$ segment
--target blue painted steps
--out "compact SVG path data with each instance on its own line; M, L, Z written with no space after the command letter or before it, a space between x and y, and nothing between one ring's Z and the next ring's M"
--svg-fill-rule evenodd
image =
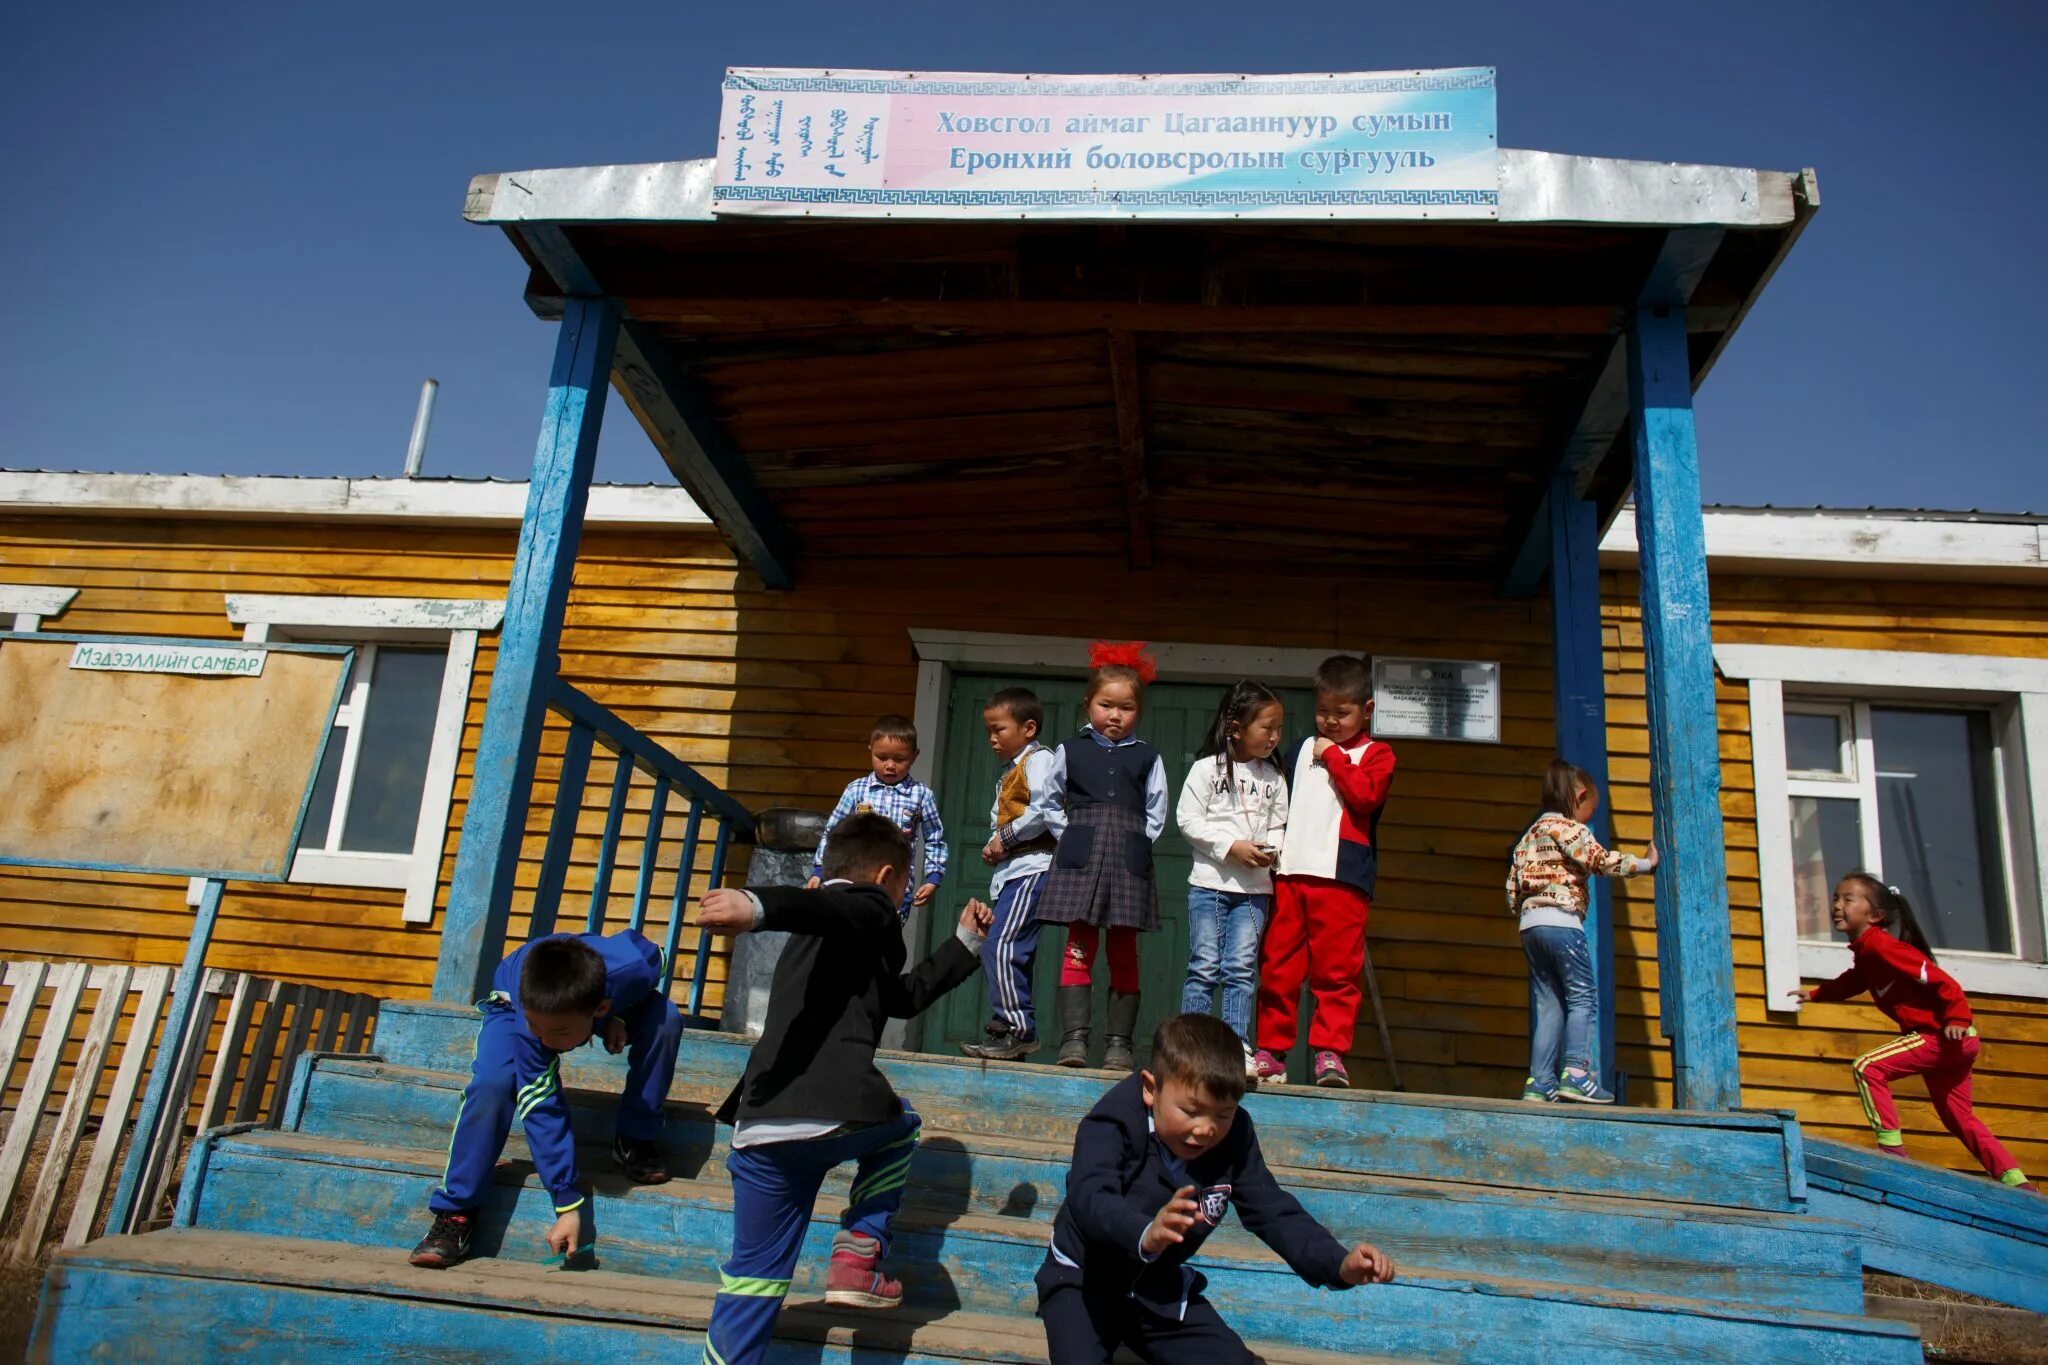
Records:
M1282 1181L1325 1224L1377 1242L1405 1265L1484 1275L1507 1274L1561 1284L1853 1313L1860 1311L1862 1288L1857 1248L1847 1234L1813 1218L1641 1200L1529 1193L1456 1182L1427 1181L1278 1165ZM305 1136L427 1151L437 1172L464 1078L453 1073L396 1069L361 1060L323 1058L301 1079L290 1122ZM968 1213L1049 1220L1063 1194L1068 1144L928 1128L912 1173L913 1198L940 1199ZM673 1173L693 1181L724 1184L724 1134L699 1103L674 1103L669 1110L667 1139ZM597 1092L568 1091L573 1122L584 1141L600 1148L610 1140L612 1099ZM827 1187L826 1206L850 1178L842 1172ZM594 1152L584 1169L602 1173L610 1161ZM523 1157L525 1147L516 1134L508 1152ZM263 1140L238 1140L238 1151Z
M1869 1268L1938 1284L2039 1313L2048 1313L2048 1196L2007 1188L1987 1178L1941 1169L1867 1148L1816 1138L1806 1145L1811 1207L1815 1213L1856 1229L1862 1241L1864 1259Z
M1261 1245L1235 1230L1206 1246L1202 1262L1212 1301L1251 1340L1368 1348L1435 1360L1497 1360L1502 1332L1527 1332L1562 1345L1549 1358L1622 1362L1681 1348L1690 1359L1727 1361L1841 1359L1917 1361L1920 1352L1912 1330L1847 1315L1745 1306L1411 1269L1394 1285L1340 1294L1309 1290ZM287 1236L317 1225L331 1238L359 1242L372 1257L408 1243L423 1224L420 1208L440 1164L432 1153L396 1154L380 1148L282 1133L216 1136L202 1156L197 1188L182 1217L239 1231ZM1043 1257L1044 1223L912 1206L901 1219L892 1263L903 1277L911 1312L997 1314L1029 1320L1032 1274ZM615 1176L598 1183L595 1215L603 1267L663 1281L712 1281L731 1235L729 1187L682 1179L658 1188L632 1187ZM550 1216L546 1195L521 1167L512 1168L479 1223L485 1247L501 1259L536 1259L543 1253L536 1236ZM822 1199L806 1244L796 1290L815 1292L835 1222L832 1202ZM1532 1345L1527 1358L1542 1358L1549 1348Z
M335 1243L178 1230L105 1239L59 1255L46 1284L30 1359L41 1363L101 1359L180 1362L236 1356L304 1362L416 1359L460 1365L498 1365L507 1360L638 1362L691 1360L698 1354L711 1302L711 1287L594 1270L562 1273L515 1261L483 1259L446 1271L414 1270L399 1249L364 1250ZM794 1302L784 1314L770 1359L776 1365L957 1365L960 1361L1048 1365L1042 1332L1035 1319L961 1314L869 1313ZM1342 1365L1359 1357L1280 1348L1265 1350L1271 1365Z
M1796 1120L1779 1112L1698 1113L1590 1107L1354 1091L1336 1093L1289 1086L1264 1088L1248 1101L1269 1158L1290 1165L1584 1195L1604 1195L1785 1212L1803 1209L1806 1193ZM887 1051L877 1059L896 1087L936 1128L1065 1142L1112 1079L1105 1073ZM475 1013L426 1003L385 1002L377 1029L378 1054L394 1065L466 1074L474 1043ZM691 1031L685 1035L671 1097L717 1103L741 1072L751 1041L741 1036ZM588 1046L564 1058L563 1084L617 1092L624 1062Z

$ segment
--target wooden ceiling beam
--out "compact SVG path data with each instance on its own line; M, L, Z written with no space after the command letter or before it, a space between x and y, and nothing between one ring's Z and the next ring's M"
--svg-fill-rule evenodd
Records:
M1127 557L1132 568L1150 568L1153 561L1151 486L1147 462L1142 385L1134 333L1115 329L1108 334L1110 367L1118 427L1120 476L1128 529Z
M699 333L767 331L848 327L915 328L1008 334L1110 331L1180 333L1289 333L1421 336L1618 336L1625 309L1605 304L1531 305L1284 305L1250 306L1109 301L1021 300L909 301L862 299L770 298L687 298L628 297L627 314L642 321Z

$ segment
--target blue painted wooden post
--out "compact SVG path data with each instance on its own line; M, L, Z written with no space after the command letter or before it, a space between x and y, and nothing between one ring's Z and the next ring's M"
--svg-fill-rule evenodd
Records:
M554 933L574 842L594 738L591 727L572 722L566 736L555 801L531 913L529 937L538 938Z
M1685 309L1636 309L1628 340L1636 510L1655 837L1663 858L1654 880L1666 1033L1674 1049L1675 1103L1684 1108L1729 1109L1741 1102L1720 789L1720 770L1707 575Z
M1598 556L1599 523L1595 504L1578 497L1571 473L1557 475L1550 494L1551 593L1554 630L1554 707L1558 754L1588 772L1603 795L1603 806L1593 817L1594 835L1611 845L1613 841L1609 792ZM1586 930L1596 978L1597 1008L1592 1053L1602 1079L1620 1095L1623 1083L1615 1065L1615 962L1610 879L1595 877L1591 881Z
M644 835L642 857L633 898L629 927L637 932L643 929L659 853L660 841L669 793L669 781L664 777L657 777L653 788L649 816Z
M702 1017L711 945L711 938L700 931L697 939L696 954L685 1014L693 1018ZM721 885L731 830L730 818L719 819L707 881L707 888L716 889Z
M587 918L586 932L602 933L612 879L615 871L618 845L621 836L626 802L635 768L630 754L623 747L618 754L604 828L601 839Z
M185 957L176 980L170 1009L161 1031L148 1085L130 1137L122 1173L103 1231L110 1235L144 1230L152 1211L147 1205L154 1202L154 1173L144 1170L159 1131L168 1124L182 1129L184 1112L167 1113L169 1094L182 1058L184 1041L201 987L205 960L217 919L225 883L209 878L201 883L201 895ZM118 1123L120 1116L108 1115L109 1121Z
M439 1001L466 1002L482 997L503 950L540 737L558 668L557 647L578 548L620 320L614 301L574 296L566 301L532 472L530 487L443 931L432 997Z
M703 799L693 797L690 803L671 906L670 918L666 927L662 949L664 966L661 989L666 994L673 983L676 972L676 959L682 927L689 915L690 895L696 852L704 809Z

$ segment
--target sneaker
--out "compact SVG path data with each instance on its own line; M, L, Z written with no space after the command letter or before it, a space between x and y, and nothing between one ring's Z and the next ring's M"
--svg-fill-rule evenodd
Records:
M1287 1074L1285 1061L1264 1048L1255 1051L1252 1058L1258 1080L1262 1083L1267 1082L1286 1083Z
M1561 1100L1598 1104L1610 1104L1614 1102L1614 1095L1599 1084L1591 1073L1567 1068L1563 1075L1557 1095Z
M1559 1090L1555 1085L1547 1089L1539 1085L1533 1077L1525 1078L1525 1085L1520 1099L1529 1102L1553 1102L1559 1099Z
M888 1309L899 1306L902 1299L901 1283L885 1276L879 1269L879 1242L843 1231L835 1236L829 1264L826 1292L827 1303L856 1307Z
M447 1268L464 1259L469 1253L473 1228L473 1215L460 1213L437 1213L429 1231L413 1250L409 1258L412 1265L427 1268Z
M1244 1055L1245 1076L1248 1086L1255 1087L1262 1078L1256 1052L1247 1044L1243 1049Z
M1339 1054L1327 1050L1316 1053L1312 1074L1314 1085L1326 1087L1348 1088L1350 1084L1348 1073Z
M652 1141L630 1139L620 1136L615 1138L612 1154L615 1163L634 1183L649 1185L666 1183L670 1178L664 1154L659 1144Z
M1005 1025L999 1030L991 1028L987 1041L962 1043L961 1050L966 1056L986 1060L1018 1060L1036 1051L1038 1044L1036 1037L1016 1031Z

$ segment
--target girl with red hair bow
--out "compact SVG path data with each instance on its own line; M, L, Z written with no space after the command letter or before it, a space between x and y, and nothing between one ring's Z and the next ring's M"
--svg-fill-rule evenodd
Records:
M1160 928L1151 848L1165 827L1168 805L1166 771L1158 751L1134 735L1142 711L1144 687L1156 677L1156 664L1141 642L1095 642L1090 651L1091 674L1083 700L1088 726L1058 747L1044 794L1053 811L1048 822L1059 841L1036 908L1038 921L1069 926L1058 997L1062 1034L1057 1064L1076 1067L1088 1065L1094 958L1106 930L1110 976L1104 1067L1127 1072L1135 1067L1133 1040L1140 998L1136 934Z

